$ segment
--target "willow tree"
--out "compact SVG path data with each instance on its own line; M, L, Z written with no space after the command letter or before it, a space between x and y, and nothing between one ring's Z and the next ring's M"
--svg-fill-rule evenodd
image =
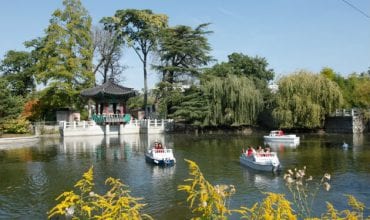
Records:
M272 115L279 128L319 128L323 126L325 116L335 111L336 108L340 107L343 99L341 92L337 84L334 82L321 75L305 71L300 71L291 75L283 77L278 83L279 89L276 99L276 108L273 109Z
M269 64L265 58L256 56L254 57L250 56L240 53L233 53L228 56L228 61L219 63L210 68L205 71L205 74L210 75L224 77L229 74L247 77L253 81L256 87L261 93L263 97L265 108L270 108L270 104L272 99L270 90L268 88L268 82L273 79L275 74L273 69L269 68Z
M107 17L103 18L101 22L105 25L106 29L116 31L119 37L122 41L126 41L129 46L133 48L135 52L138 56L143 65L144 81L144 106L146 111L148 86L147 85L147 71L148 57L151 52L155 51L159 34L161 30L167 26L168 18L165 14L155 14L150 10L125 9L127 10L117 10L113 17Z
M246 125L254 125L256 122L258 114L262 111L263 105L262 96L260 92L255 86L252 80L244 76L228 75L225 77L210 77L203 81L201 87L208 101L208 113L205 120L205 124L214 126L225 125L231 126Z
M48 113L52 109L63 107L67 107L82 108L83 104L79 97L79 92L84 89L93 85L95 79L92 70L93 47L90 30L91 30L91 18L88 13L79 0L63 0L64 9L58 9L54 11L48 27L45 31L46 36L37 40L34 54L37 58L36 66L37 70L36 78L39 82L43 82L46 86L42 93L41 101Z

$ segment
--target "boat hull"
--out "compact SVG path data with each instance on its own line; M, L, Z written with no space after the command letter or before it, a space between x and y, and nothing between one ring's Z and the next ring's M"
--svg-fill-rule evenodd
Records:
M283 143L289 143L298 144L300 140L300 138L294 135L287 135L283 136L264 136L264 141L266 142Z
M241 164L256 170L262 171L275 172L279 171L280 169L280 163L276 165L274 165L270 163L261 163L253 161L253 158L251 157L247 157L242 155L241 157L240 155L240 162Z
M273 149L284 148L284 147L291 148L296 148L299 144L300 143L280 142L274 142L264 141L264 145L267 145Z
M175 164L175 160L173 159L156 159L147 154L145 155L146 161L146 162L151 163L155 165L162 166L171 166Z

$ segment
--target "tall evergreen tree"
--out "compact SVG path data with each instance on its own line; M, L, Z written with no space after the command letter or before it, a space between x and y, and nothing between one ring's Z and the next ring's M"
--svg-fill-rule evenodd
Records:
M173 107L174 113L170 116L175 119L179 121L184 121L187 123L198 126L205 126L205 120L208 115L208 110L207 101L208 101L204 95L204 92L197 86L192 86L186 90L182 93L178 93L180 97Z
M207 34L212 32L205 30L208 24L202 24L194 29L188 26L178 26L167 28L161 33L159 48L158 53L160 61L160 64L154 66L162 75L162 81L159 86L162 88L162 94L157 93L163 98L165 93L170 94L176 90L177 82L186 81L186 77L191 78L196 78L200 76L201 68L208 64L212 59L209 53L211 48L206 37ZM170 115L174 113L176 100L169 98L159 99L161 106L167 106L163 110Z
M34 45L36 45L37 67L37 79L47 85L42 94L41 103L45 104L47 109L53 109L61 107L68 107L81 108L82 103L78 94L81 90L94 85L94 76L92 72L92 68L93 48L90 30L91 30L91 18L88 13L79 0L63 0L64 10L57 9L53 14L46 32L46 36L38 40Z
M210 55L209 55L211 48L206 37L206 35L213 32L205 30L209 24L202 24L194 29L188 26L178 26L167 28L162 32L160 40L160 46L158 51L161 64L155 66L157 70L163 74L163 80L172 84L177 81L183 76L199 76L200 68L208 64L212 59Z

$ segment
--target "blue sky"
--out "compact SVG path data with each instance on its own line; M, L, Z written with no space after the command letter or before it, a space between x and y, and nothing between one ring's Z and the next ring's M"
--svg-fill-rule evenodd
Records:
M170 25L188 25L194 27L202 23L212 23L208 28L215 33L208 36L212 49L211 55L220 62L227 60L227 55L238 52L251 56L265 57L269 63L269 67L274 69L277 77L302 69L318 72L325 66L331 67L337 72L345 76L353 72L367 71L370 66L370 19L352 8L342 0L232 0L228 1L214 0L181 0L152 0L148 1L140 0L82 0L83 5L89 12L93 19L93 23L97 24L102 17L114 15L116 10L129 8L150 9L157 13L163 13L169 16ZM2 0L0 8L0 59L9 50L24 50L23 42L43 35L53 11L58 8L62 8L62 1L52 0ZM143 85L143 80L141 64L136 56L132 51L127 49L124 53L123 64L128 66L125 75L125 86L141 89ZM370 15L370 0L346 0L367 14ZM149 87L153 87L159 75L150 70L149 77Z

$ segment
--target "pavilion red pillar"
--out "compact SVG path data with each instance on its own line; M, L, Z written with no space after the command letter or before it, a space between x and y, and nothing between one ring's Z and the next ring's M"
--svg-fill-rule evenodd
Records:
M126 112L125 106L124 103L121 103L120 106L120 110L121 114L125 114Z
M108 113L109 108L109 104L108 103L104 103L104 112L102 113L108 114L109 112Z

